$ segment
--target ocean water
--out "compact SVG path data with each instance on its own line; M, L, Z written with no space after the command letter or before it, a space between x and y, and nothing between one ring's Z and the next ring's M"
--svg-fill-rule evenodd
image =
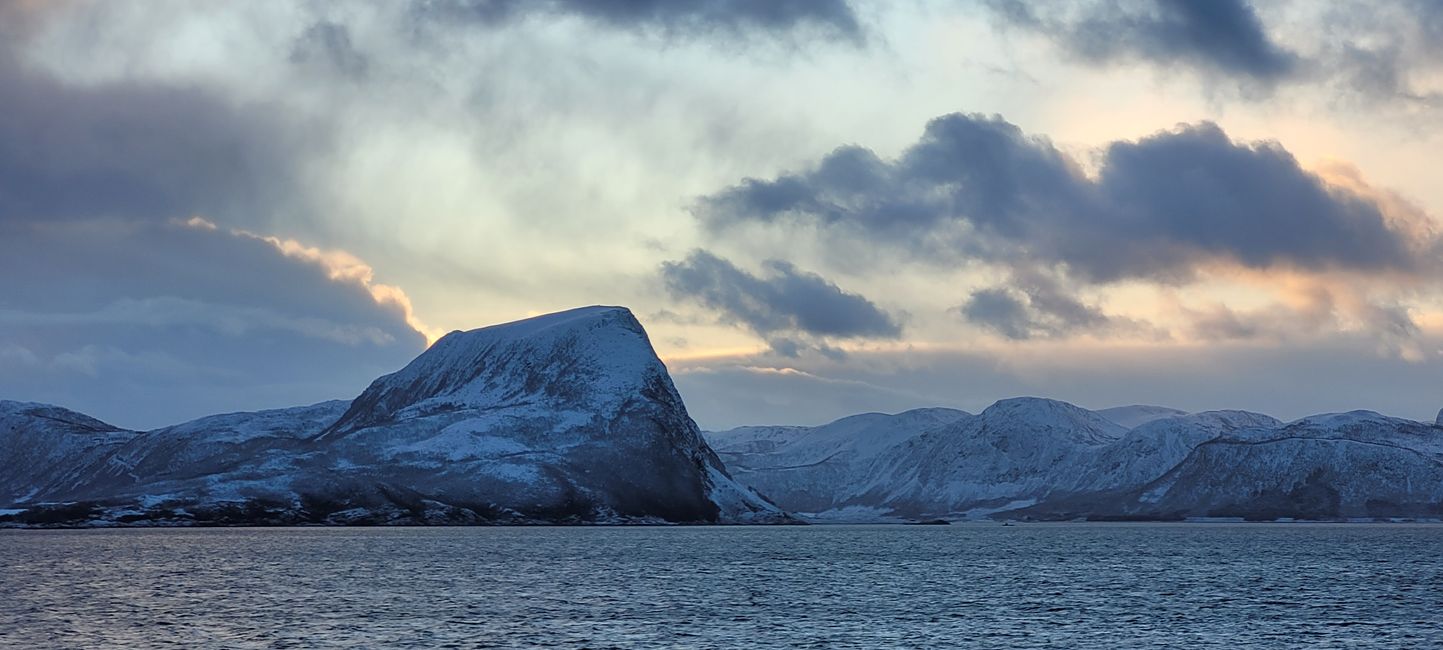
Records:
M422 647L695 648L799 647L804 648L1362 648L1443 647L1443 526L1358 524L973 524L948 526L284 529L0 531L0 645L9 647L198 648Z

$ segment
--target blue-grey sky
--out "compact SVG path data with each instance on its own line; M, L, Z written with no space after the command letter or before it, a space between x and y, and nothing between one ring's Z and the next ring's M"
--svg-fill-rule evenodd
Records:
M627 304L645 324L700 425L819 422L855 412L944 405L976 410L999 398L1034 393L1097 408L1141 401L1187 409L1246 408L1284 417L1358 408L1429 420L1443 403L1443 201L1436 163L1443 150L1443 5L1429 0L1338 1L1148 0L603 0L231 3L0 0L0 374L0 398L54 402L130 427L151 427L209 413L354 397L374 376L398 368L440 334L587 304Z

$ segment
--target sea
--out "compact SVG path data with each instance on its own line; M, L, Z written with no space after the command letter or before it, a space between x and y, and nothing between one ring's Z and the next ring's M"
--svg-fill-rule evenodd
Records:
M301 528L0 530L0 647L27 648L1184 648L1443 648L1443 524L1090 523L980 524L914 526Z

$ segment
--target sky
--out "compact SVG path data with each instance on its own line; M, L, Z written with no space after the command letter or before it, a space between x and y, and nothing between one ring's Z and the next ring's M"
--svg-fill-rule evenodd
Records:
M1443 2L1244 0L434 0L422 2L209 3L0 0L0 398L57 403L126 427L150 428L208 414L351 398L443 334L589 304L626 305L639 317L701 427L820 423L853 413L942 405L976 411L1001 398L1037 394L1095 408L1145 402L1189 410L1241 408L1286 418L1359 408L1430 421L1443 402L1443 46Z

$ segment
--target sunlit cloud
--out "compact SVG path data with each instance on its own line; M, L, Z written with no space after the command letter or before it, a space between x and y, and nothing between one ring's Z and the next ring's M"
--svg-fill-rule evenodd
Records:
M407 324L426 337L428 347L447 332L427 326L416 314L410 299L400 287L376 282L374 269L368 264L349 252L335 249L328 250L306 245L296 240L267 235L261 235L240 229L230 229L232 234L269 243L286 256L314 263L324 268L331 280L359 285L367 290L379 305L396 307L403 313ZM218 225L200 216L193 216L180 223L187 227L210 231L219 230Z

